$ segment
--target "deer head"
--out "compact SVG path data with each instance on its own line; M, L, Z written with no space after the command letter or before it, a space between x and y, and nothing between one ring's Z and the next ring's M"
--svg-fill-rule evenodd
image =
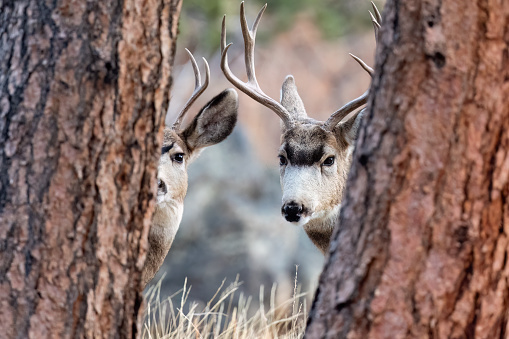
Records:
M179 226L182 216L184 199L187 192L188 182L187 167L199 154L204 148L221 142L232 132L237 120L238 96L235 90L227 89L215 97L203 107L189 125L185 129L181 127L184 116L194 102L205 90L209 83L210 73L207 61L203 58L206 70L206 80L202 85L199 68L192 54L186 48L191 60L195 76L195 90L179 114L171 127L165 127L160 159L158 169L158 185L157 202L149 235L149 248L142 276L143 284L148 283L157 272L171 246Z
M228 65L227 52L231 45L226 45L225 17L222 23L221 48L221 67L227 79L240 90L263 105L269 108L281 118L281 145L279 150L280 170L280 180L283 193L281 212L286 220L297 225L302 226L315 245L324 253L328 250L331 235L339 214L342 196L352 159L352 154L363 111L359 110L346 118L351 113L365 104L370 90L348 103L332 114L328 120L324 122L309 118L298 92L294 79L291 75L286 78L282 86L280 103L266 95L259 86L255 76L254 53L256 31L267 4L260 10L250 30L245 16L244 3L242 2L240 8L240 17L245 49L245 63L248 80L245 84L232 73ZM372 15L373 24L377 35L380 19L380 14L372 2L377 18ZM351 55L371 76L374 71L360 59Z

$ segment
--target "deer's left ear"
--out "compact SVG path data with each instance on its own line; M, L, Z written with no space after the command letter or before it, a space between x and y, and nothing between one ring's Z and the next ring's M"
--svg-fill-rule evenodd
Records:
M224 140L232 132L237 120L238 102L238 95L236 91L232 89L226 89L205 105L193 120L191 124L183 131L182 135L193 154L202 148L216 144Z
M340 123L334 128L334 132L339 134L343 136L348 143L353 146L358 136L358 132L363 116L364 116L365 108L355 113L355 114L346 121Z

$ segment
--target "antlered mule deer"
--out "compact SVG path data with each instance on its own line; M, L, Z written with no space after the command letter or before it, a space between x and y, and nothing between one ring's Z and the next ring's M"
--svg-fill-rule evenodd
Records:
M303 227L312 242L324 253L328 250L330 239L339 214L343 192L351 163L354 144L357 137L357 133L364 110L359 110L346 119L347 115L365 104L370 90L348 103L332 114L326 122L320 121L308 117L302 101L298 94L294 79L291 75L287 76L282 86L280 103L266 95L259 86L255 76L254 53L256 32L262 15L267 5L260 10L250 30L245 16L244 3L242 2L240 8L240 19L244 41L246 70L248 81L244 83L232 73L228 65L227 52L231 44L226 45L225 17L222 23L221 48L221 67L227 79L240 90L277 114L282 121L281 144L279 151L280 167L280 178L283 194L281 211L286 220ZM380 26L381 17L373 2L375 16L371 15L376 37ZM374 71L360 59L351 55L371 76Z
M152 279L159 269L171 246L179 226L182 216L184 199L186 195L188 183L187 167L198 155L203 148L221 142L232 132L237 120L238 96L235 90L227 89L215 97L203 107L186 129L181 127L183 117L197 98L204 92L209 83L210 74L209 67L205 58L206 78L202 86L199 68L192 54L186 49L190 56L195 76L195 90L189 99L171 127L166 127L164 131L164 137L158 169L158 184L157 203L148 237L149 247L145 264L142 275L142 279L144 286Z

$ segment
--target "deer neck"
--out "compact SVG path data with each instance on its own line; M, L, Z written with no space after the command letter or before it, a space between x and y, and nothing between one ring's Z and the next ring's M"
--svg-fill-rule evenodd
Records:
M147 284L156 274L163 262L171 246L179 227L182 218L183 210L183 202L174 201L157 203L148 237L149 246L142 276L143 284Z
M330 212L323 216L322 217L314 218L307 222L303 227L306 233L315 246L325 255L328 251L333 231L336 224L338 220L341 204L339 204L333 208Z

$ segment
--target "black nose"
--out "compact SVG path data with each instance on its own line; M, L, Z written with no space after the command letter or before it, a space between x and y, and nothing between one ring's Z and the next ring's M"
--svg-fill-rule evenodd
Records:
M159 193L166 194L167 192L167 188L165 182L160 179L158 179L158 193L161 192Z
M293 201L282 206L282 213L286 220L290 222L298 222L301 216L303 210L302 205L295 203Z

